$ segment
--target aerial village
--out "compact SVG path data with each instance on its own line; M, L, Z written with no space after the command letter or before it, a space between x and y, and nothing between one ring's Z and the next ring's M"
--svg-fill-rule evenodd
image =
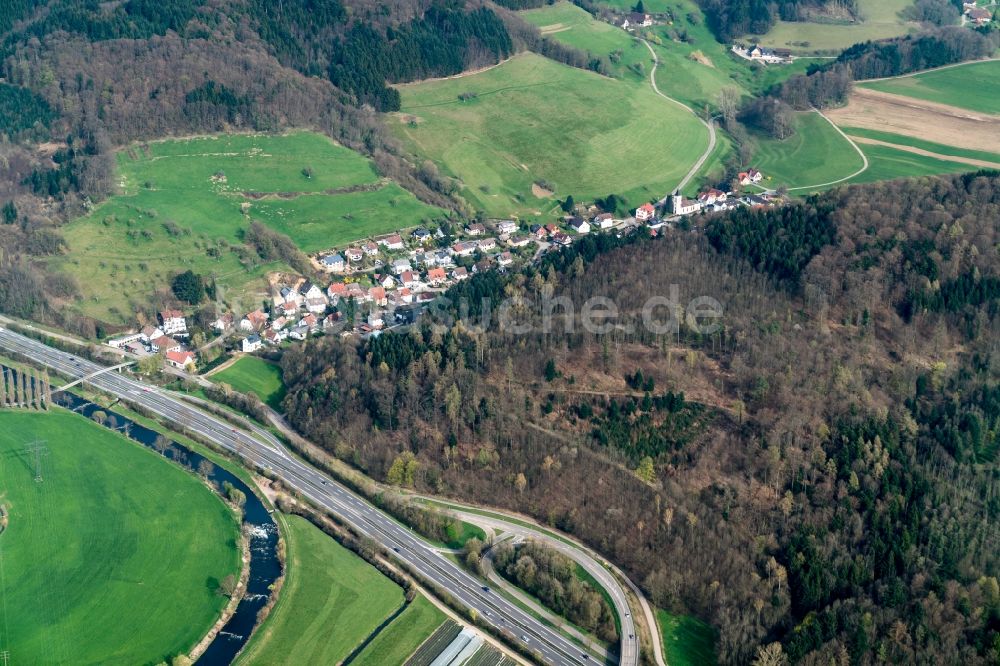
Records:
M278 275L271 283L270 299L254 310L246 313L223 312L210 326L214 335L227 337L234 352L248 354L315 335L372 336L391 328L412 323L420 312L453 285L484 271L504 271L532 262L546 252L557 250L590 233L632 234L644 228L654 237L665 225L698 230L697 217L741 207L762 208L778 205L782 198L761 185L765 177L760 171L752 168L738 174L737 184L760 193L728 192L709 187L691 199L676 192L655 203L643 203L628 216L619 216L593 205L575 205L558 220L548 224L529 224L511 219L470 222L461 229L420 227L409 231L378 236L341 248L333 248L310 257L316 272L313 277ZM108 340L106 344L139 359L161 354L167 368L190 372L198 368L198 350L192 345L185 314L173 308L158 313L156 322ZM329 278L320 282L317 278L320 274Z

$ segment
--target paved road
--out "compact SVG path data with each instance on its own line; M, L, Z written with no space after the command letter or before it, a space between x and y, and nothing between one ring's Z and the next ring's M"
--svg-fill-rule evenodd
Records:
M323 473L291 456L275 441L264 441L151 385L117 373L104 373L96 376L89 382L100 390L142 407L168 421L188 429L219 446L235 453L247 462L268 469L287 486L339 517L358 531L395 552L394 556L447 591L461 605L476 610L483 620L502 630L509 631L517 641L539 654L546 664L593 664L597 660L583 654L581 648L499 595L486 591L478 580L442 555L393 519ZM69 378L76 379L101 370L102 366L3 328L0 332L0 348L20 353ZM633 638L631 650L626 645L621 653L635 655L634 659L621 663L636 666L638 659Z

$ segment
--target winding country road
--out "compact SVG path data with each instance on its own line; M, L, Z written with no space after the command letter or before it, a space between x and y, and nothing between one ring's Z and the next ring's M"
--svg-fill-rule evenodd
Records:
M818 109L814 108L811 110L819 115L835 129L853 148L861 157L863 162L862 168L848 176L822 184L805 186L800 186L792 188L787 188L788 192L795 191L817 189L830 186L850 180L861 174L869 168L869 161L864 153L857 144L824 114Z
M645 39L637 37L646 47L652 56L654 63L649 76L652 89L656 94L688 111L706 127L709 133L709 144L706 150L680 182L672 191L684 189L700 170L716 147L717 137L714 121L710 118L707 122L699 116L691 107L661 92L656 84L655 77L656 70L660 63L659 59L652 47ZM667 196L661 202L665 201Z

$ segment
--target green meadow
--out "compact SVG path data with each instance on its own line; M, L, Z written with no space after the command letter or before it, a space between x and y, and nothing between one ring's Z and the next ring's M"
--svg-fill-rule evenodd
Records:
M924 140L909 136L894 133L862 128L842 127L841 129L849 136L857 138L867 138L902 146L908 146L931 152L941 156L967 158L992 162L1000 165L1000 154L957 147Z
M418 596L406 608L403 612L386 627L360 652L352 663L358 666L385 666L391 664L403 664L406 660L446 619L446 615L423 596Z
M662 610L657 610L657 617L662 633L662 641L665 653L666 661L670 666L706 666L717 663L715 648L715 632L712 627L694 617L674 615Z
M168 291L171 276L188 268L207 277L214 276L227 297L251 304L266 294L263 276L269 271L286 269L280 263L265 264L242 244L242 232L254 218L285 234L307 252L318 251L371 235L413 226L442 214L441 210L426 205L395 184L378 177L370 160L315 133L298 132L284 135L237 135L164 141L132 146L118 153L119 193L64 228L69 253L49 261L49 271L66 270L76 277L82 298L74 305L80 313L114 323L126 323L159 292Z
M224 369L211 375L213 381L227 384L236 391L243 393L254 393L264 402L275 409L279 409L286 390L282 378L282 373L279 366L255 356L243 356Z
M795 114L795 133L787 139L779 140L760 135L756 136L757 148L754 154L754 165L766 176L761 185L774 189L782 185L790 188L811 186L831 182L851 175L863 167L863 160L851 144L828 122L819 113L806 112Z
M0 500L9 514L9 525L0 535L3 648L9 651L11 663L80 664L155 664L192 648L213 624L228 600L215 592L220 579L240 571L237 520L221 500L193 476L154 453L78 415L60 411L48 413L0 411L0 478L4 479ZM33 459L24 452L25 443L43 439L49 453L42 457L42 483L34 480Z
M238 660L238 664L336 664L342 661L403 603L403 590L358 556L345 548L305 519L297 516L289 516L283 519L287 541L287 577L274 610L263 625L259 628ZM419 628L414 624L414 637Z
M533 54L522 54L501 65L473 75L401 86L402 110L396 117L395 129L413 153L433 160L464 183L463 195L474 206L493 216L551 211L556 199L571 195L581 200L613 193L623 195L632 203L658 197L678 182L707 146L707 131L689 112L656 95L648 84L618 80L560 64ZM532 189L534 183L544 184L554 191L551 197Z
M913 4L913 0L857 0L862 20L857 22L842 21L808 22L792 22L780 21L765 35L759 37L747 36L744 41L757 41L766 46L791 48L796 53L831 52L840 51L854 44L866 41L884 39L916 32L920 26L904 19L901 15L902 11Z
M883 146L858 144L869 160L870 166L866 171L851 179L850 183L862 183L899 178L976 171L979 167L920 155Z
M858 84L863 87L990 114L1000 114L1000 61L986 61L941 69L911 76L907 76L881 81Z

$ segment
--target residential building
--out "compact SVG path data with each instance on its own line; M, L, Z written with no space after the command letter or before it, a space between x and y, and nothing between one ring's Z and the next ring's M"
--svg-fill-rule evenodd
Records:
M315 284L308 281L305 281L299 288L299 292L304 300L319 298L323 298L323 290Z
M511 247L523 247L528 245L532 242L532 238L529 236L512 236L508 239L507 244Z
M602 230L610 228L614 225L614 216L610 213L600 213L593 218L593 226Z
M401 272L400 277L400 282L404 287L415 288L421 284L419 277L416 273L410 270Z
M233 313L229 312L224 314L211 323L211 327L215 330L219 331L220 333L228 330L232 327L234 319Z
M452 278L457 281L461 281L467 279L469 276L467 269L464 267L456 267L452 272Z
M631 12L622 20L621 27L626 30L633 30L642 27L650 27L653 23L652 18L648 13Z
M405 272L412 271L412 267L408 259L397 259L391 263L391 271L397 275L400 275Z
M573 216L569 221L569 225L578 233L583 234L589 233L591 229L590 224L582 218Z
M165 335L150 341L150 348L153 353L161 353L178 352L182 350L182 344L169 336Z
M419 242L424 243L430 241L432 237L430 231L425 228L418 228L412 232L411 236Z
M651 219L655 216L655 208L651 203L646 203L635 210L635 219L641 222L645 222Z
M377 244L373 242L369 241L362 245L362 249L366 256L373 257L379 255L379 250Z
M513 263L513 257L512 252L506 251L499 254L496 259L499 266L505 267Z
M164 333L160 328L146 324L140 331L140 340L147 343L164 335Z
M321 314L325 313L328 303L327 299L322 296L315 298L306 298L306 308L308 312L315 314Z
M491 250L496 249L497 243L495 238L484 238L478 242L478 249L485 252Z
M436 267L427 271L427 282L433 286L437 286L446 281L447 277L444 269L440 267Z
M519 228L516 222L512 220L503 220L497 223L497 227L498 233L506 235L513 233Z
M358 262L362 260L364 256L364 253L362 249L358 247L352 247L346 249L344 253L348 261L353 262Z
M260 331L269 319L268 314L259 309L247 314L241 321L239 326L240 330L247 331Z
M378 306L385 306L387 303L386 291L384 287L378 286L372 286L368 292L368 299L374 304Z
M475 252L478 247L478 243L471 241L461 241L454 244L451 249L454 255L462 257L463 256L470 256L475 253Z
M164 310L157 315L160 322L160 327L165 335L176 335L187 336L187 327L184 314L177 310Z
M480 223L472 223L467 226L465 230L467 235L472 236L480 236L485 235L486 230L484 225Z
M395 234L387 237L384 244L390 250L401 250L405 248L405 244L400 235Z
M330 272L343 272L347 265L344 257L339 254L335 254L331 255L327 255L322 257L319 262L325 271Z

